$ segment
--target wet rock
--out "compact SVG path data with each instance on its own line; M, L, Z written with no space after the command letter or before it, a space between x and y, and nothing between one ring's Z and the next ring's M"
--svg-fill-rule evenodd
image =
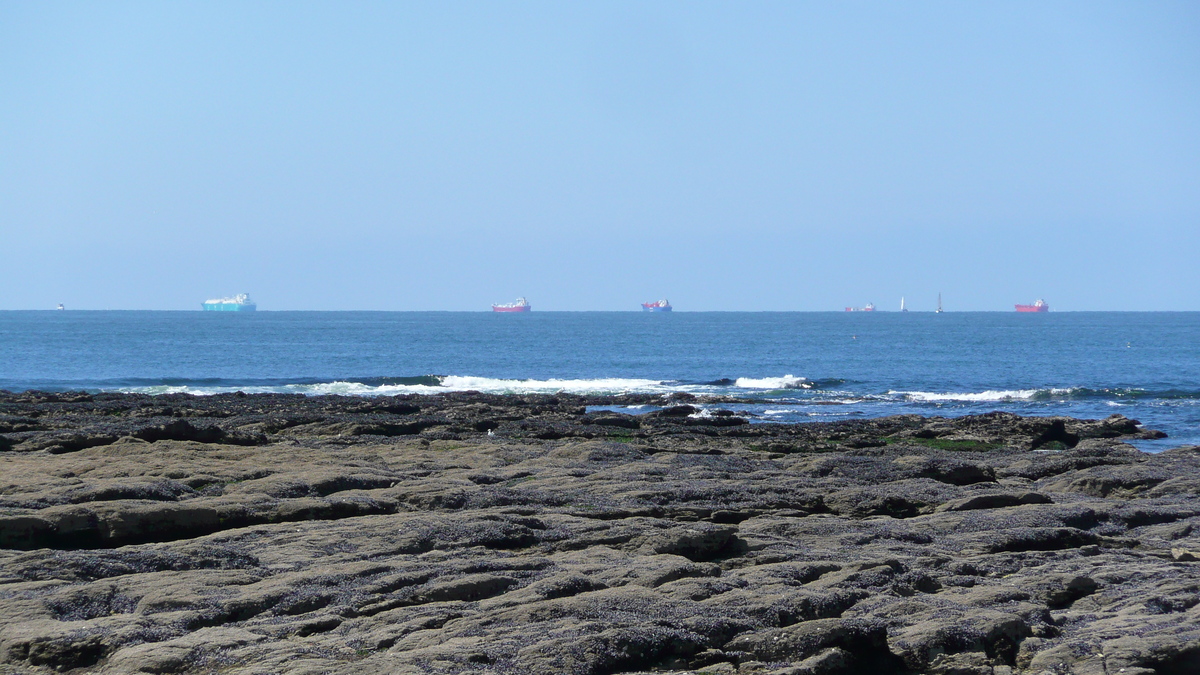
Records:
M1019 675L1049 672L1190 672L1197 667L1200 528L1200 452L1188 448L1148 456L1121 442L1152 433L1125 417L1091 421L994 414L948 419L910 415L822 424L758 425L706 398L451 395L370 399L268 395L0 394L0 427L13 446L0 455L0 672L135 672L490 673L494 674L704 672L806 675L866 672ZM642 416L603 411L621 405L663 406Z
M910 475L925 477L953 485L968 485L985 482L996 482L995 470L991 467L980 463L965 461L954 457L921 455L909 455L897 458L894 462L897 468Z
M582 424L592 424L607 427L615 427L627 429L637 429L641 426L637 418L631 415L614 414L589 416L580 419Z
M937 507L937 511L964 511L980 509L992 509L1031 504L1046 504L1053 503L1050 498L1042 494L1030 492L1021 494L1003 493L993 493L962 498L948 501Z
M78 451L83 449L111 444L116 441L116 437L104 434L86 435L78 434L46 438L40 438L35 441L31 440L21 444L20 450L33 451L41 450L53 454L59 454Z
M1171 558L1178 562L1195 562L1200 561L1200 552L1190 550L1182 548L1171 548Z
M725 650L743 652L752 658L763 661L787 661L800 662L824 654L824 659L830 659L829 650L837 649L836 663L837 669L848 669L852 666L860 670L886 669L897 670L899 661L888 647L886 626L838 619L817 619L782 628L772 629L739 636L725 646Z

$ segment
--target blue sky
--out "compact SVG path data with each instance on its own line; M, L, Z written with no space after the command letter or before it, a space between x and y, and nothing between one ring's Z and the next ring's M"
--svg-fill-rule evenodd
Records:
M0 309L196 309L205 298L249 291L263 309L482 310L522 294L543 310L629 310L665 295L680 310L835 310L872 301L884 308L932 309L941 291L948 310L1000 310L1044 296L1055 310L1200 309L1200 4L1191 2L831 3L598 3L0 2Z

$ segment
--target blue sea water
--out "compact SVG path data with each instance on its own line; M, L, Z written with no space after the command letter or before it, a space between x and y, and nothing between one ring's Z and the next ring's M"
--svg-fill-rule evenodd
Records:
M0 311L0 389L218 393L228 391L371 395L449 391L614 393L682 391L743 396L755 401L740 407L760 421L829 420L906 413L953 416L998 410L1027 414L1100 418L1117 412L1169 433L1167 440L1139 443L1148 452L1200 441L1200 313L841 313L535 312L527 314L424 312L276 312L228 313L128 311Z

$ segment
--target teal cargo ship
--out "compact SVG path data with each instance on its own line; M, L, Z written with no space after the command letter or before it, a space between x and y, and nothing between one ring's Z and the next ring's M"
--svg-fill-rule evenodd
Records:
M202 309L205 311L256 311L257 305L249 298L248 294L243 293L230 298L211 299L202 303Z

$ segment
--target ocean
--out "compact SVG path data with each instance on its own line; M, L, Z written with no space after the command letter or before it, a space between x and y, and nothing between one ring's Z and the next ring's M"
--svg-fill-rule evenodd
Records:
M927 313L690 312L535 312L523 315L480 312L370 312L0 311L0 389L25 390L212 394L235 391L369 396L453 391L613 393L682 391L743 397L753 402L730 406L761 422L823 421L907 413L954 416L1000 410L1030 415L1100 418L1118 412L1169 434L1167 440L1138 442L1148 452L1200 442L1200 312Z

